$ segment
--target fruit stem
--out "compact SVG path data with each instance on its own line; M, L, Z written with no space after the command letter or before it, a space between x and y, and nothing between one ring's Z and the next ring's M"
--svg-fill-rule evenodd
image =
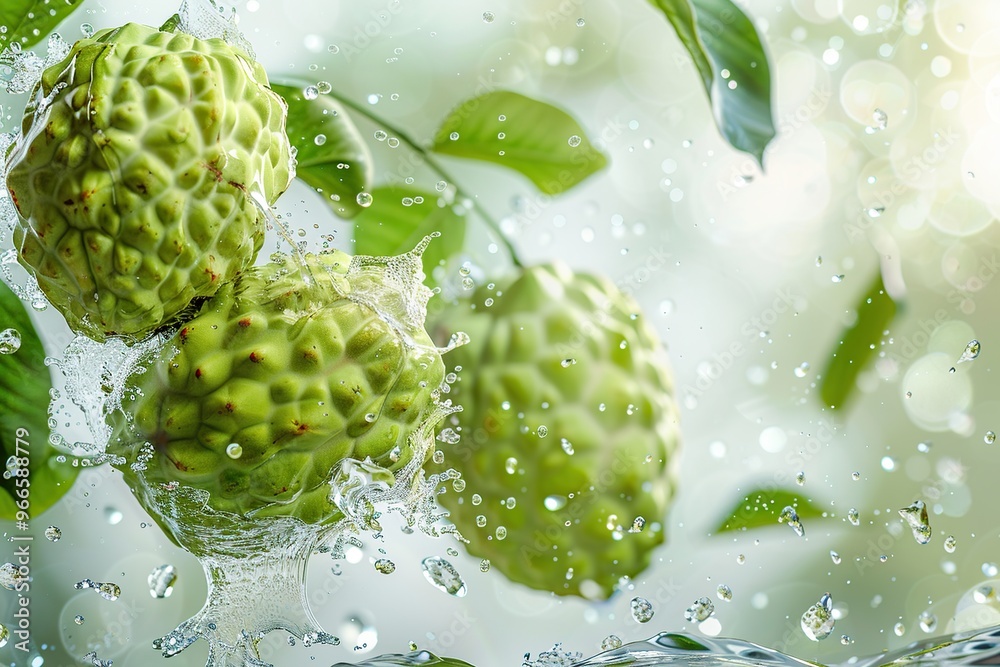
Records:
M523 269L523 265L514 246L501 229L499 224L481 205L476 198L466 193L441 163L426 149L404 131L381 118L366 107L332 91L328 94L346 107L356 112L391 133L421 157L427 166L448 183L454 186L456 197L468 200L472 202L473 209L501 242L515 267Z

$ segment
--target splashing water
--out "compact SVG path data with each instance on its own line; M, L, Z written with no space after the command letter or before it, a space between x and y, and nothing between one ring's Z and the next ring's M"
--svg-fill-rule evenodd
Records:
M797 536L803 537L805 532L804 528L798 515L794 508L790 506L785 506L781 512L778 519L779 523L788 523Z
M950 373L956 373L956 368L959 364L975 360L979 355L981 351L981 345L979 341L974 339L969 342L954 366L949 369Z
M822 596L818 602L810 606L803 614L801 618L801 627L805 635L812 641L820 641L827 638L833 632L835 621L833 614L833 603L831 595L827 593Z

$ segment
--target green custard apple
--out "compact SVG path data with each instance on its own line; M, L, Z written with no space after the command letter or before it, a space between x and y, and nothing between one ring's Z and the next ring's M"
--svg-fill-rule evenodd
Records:
M113 431L107 451L124 459L117 465L140 500L146 486L181 484L210 492L207 503L214 510L255 517L292 516L310 524L330 524L343 516L331 501L330 475L345 458L371 462L392 473L409 463L417 451L429 455L432 447L414 448L411 437L433 412L445 369L440 355L425 331L403 334L395 324L361 299L350 298L363 280L385 281L384 268L373 267L363 276L349 271L351 258L340 251L307 256L304 266L292 259L253 267L222 288L172 334L172 338L130 383L120 409L109 417ZM136 471L135 462L145 462L145 471Z
M673 385L664 350L633 299L604 278L575 272L560 263L528 268L512 280L478 288L474 295L434 316L433 332L444 340L452 332L465 331L472 341L448 354L449 364L461 368L448 396L464 409L451 418L460 440L452 445L442 445L446 460L441 467L459 470L465 484L438 496L475 556L484 558L512 580L538 589L596 599L609 597L621 577L635 577L649 564L652 550L664 540L663 526L674 489L679 440L678 413L673 397Z
M112 334L140 338L168 322L196 298L210 296L254 262L265 232L261 206L270 205L287 188L291 177L290 145L285 133L286 105L270 88L263 68L240 50L219 39L202 40L180 32L166 32L138 24L128 24L77 42L65 60L46 69L25 111L21 139L7 157L6 185L21 219L13 234L21 264L37 278L40 288L73 329L99 341Z

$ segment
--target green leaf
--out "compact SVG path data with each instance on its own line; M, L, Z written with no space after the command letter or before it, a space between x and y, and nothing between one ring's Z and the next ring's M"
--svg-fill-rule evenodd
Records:
M771 106L771 86L768 60L760 39L750 19L730 0L649 0L664 13L691 57L711 100L717 125L724 138L734 147L751 154L761 164L766 146L776 135ZM723 70L728 70L730 76L722 77ZM730 88L731 82L735 82L736 88Z
M761 489L748 494L734 507L725 520L720 523L714 532L720 533L778 525L778 518L785 506L792 506L801 519L819 518L824 516L824 511L806 498L794 492L782 489Z
M373 160L367 145L345 110L336 100L325 94L311 100L305 99L300 87L272 84L271 88L285 99L288 105L287 132L292 144L297 150L296 176L318 191L336 215L350 220L364 209L357 203L357 194L370 189L373 181ZM318 145L315 138L321 134L326 140Z
M6 462L10 456L20 456L29 458L28 477L29 486L17 487L18 476L7 479L0 478L0 518L15 520L18 489L28 489L29 517L35 518L58 501L71 487L80 468L55 460L61 452L49 444L48 409L50 398L51 380L48 367L44 364L45 353L42 344L20 299L4 284L0 282L0 323L19 332L21 341L20 348L14 353L0 356L0 461ZM21 452L17 451L20 437Z
M81 4L82 0L3 0L0 4L0 25L7 28L6 32L0 35L0 49L11 43L18 43L24 48L32 46L50 34L54 28L68 16Z
M413 188L393 185L376 187L372 192L372 204L358 215L355 221L355 252L359 254L382 256L400 254L413 249L423 237L440 231L440 237L433 239L423 254L424 272L431 284L433 268L461 250L464 242L466 226L466 217L457 213L451 205L439 205L444 202L438 195Z
M549 104L509 91L494 91L465 101L450 113L437 132L432 149L439 153L491 162L516 170L528 178L545 194L556 194L568 190L607 165L607 157L590 142L581 126L567 113Z
M878 272L870 287L857 306L857 318L854 324L844 331L828 362L821 378L820 397L824 405L836 409L844 407L856 387L857 376L876 353L884 331L889 327L897 312L897 305L884 289L881 273Z

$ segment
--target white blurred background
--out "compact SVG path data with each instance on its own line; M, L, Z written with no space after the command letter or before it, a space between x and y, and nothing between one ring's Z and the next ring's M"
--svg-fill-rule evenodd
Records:
M482 574L475 558L445 556L452 541L405 535L394 527L334 576L328 557L312 559L308 596L326 629L344 640L340 648L289 648L279 632L262 642L262 657L279 665L326 664L407 650L408 642L479 665L512 665L555 644L591 656L610 633L630 642L663 631L707 632L746 639L827 664L930 636L917 621L923 611L937 615L931 635L948 631L957 600L967 589L995 576L1000 550L995 465L1000 445L983 442L986 430L1000 428L1000 393L991 381L999 261L1000 166L1000 5L990 0L797 0L743 3L765 38L774 80L775 118L781 131L765 157L766 174L719 139L701 83L665 18L642 0L378 1L252 0L237 3L242 29L273 80L325 81L354 101L376 100L371 111L427 141L451 107L489 86L511 89L560 105L603 142L612 166L569 193L542 203L527 180L493 167L446 159L462 186L514 231L513 241L529 263L557 257L630 286L670 349L683 419L684 445L680 492L666 521L668 542L633 588L602 604L559 598L509 584L498 571ZM198 562L169 543L131 497L117 472L86 470L64 502L37 521L63 529L59 543L35 543L33 629L46 665L71 665L90 649L119 667L159 664L150 642L201 608L206 589ZM902 309L846 411L821 406L816 381L880 265L880 255ZM805 521L805 538L780 525L743 533L709 534L746 493L773 484L801 492L834 516ZM158 26L173 8L157 3L89 0L59 31L72 42L85 21L100 29L133 20ZM348 250L352 226L329 215L317 195L298 183L278 203L292 227L318 224ZM430 554L448 557L465 576L470 593L456 600L432 588L421 575L420 560ZM831 592L839 618L833 637L816 644L801 634L798 617L825 592ZM927 502L934 534L929 545L917 545L895 511L919 498ZM397 181L408 174L409 154L374 141L377 181ZM171 598L152 599L145 576L165 562L180 573ZM485 272L506 265L480 232L468 241L469 257ZM715 620L700 628L684 621L684 609L702 595L716 600ZM123 596L115 603L72 586L83 577L119 583ZM68 340L56 315L39 317L54 355ZM632 595L647 597L656 607L652 621L640 626L628 614ZM983 342L980 358L948 372L972 337ZM393 576L379 575L370 564L379 547L398 565ZM171 661L173 665L204 665L205 647L196 645ZM9 617L15 601L0 594L0 621ZM418 169L415 184L430 187L437 177ZM720 583L732 587L731 603L714 597ZM987 604L975 623L999 622ZM9 643L0 659L24 665ZM954 554L942 548L947 535L957 538ZM850 508L859 510L859 527L845 519ZM367 139L378 126L358 121Z

